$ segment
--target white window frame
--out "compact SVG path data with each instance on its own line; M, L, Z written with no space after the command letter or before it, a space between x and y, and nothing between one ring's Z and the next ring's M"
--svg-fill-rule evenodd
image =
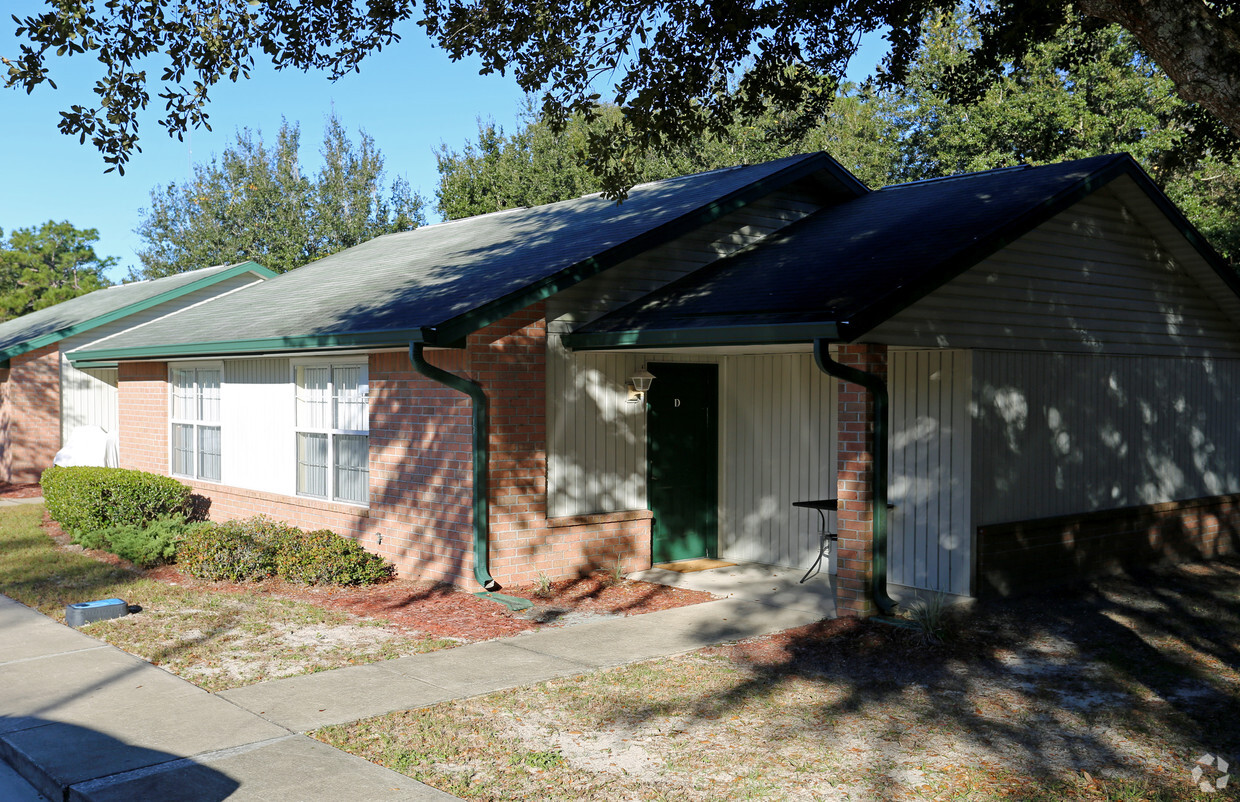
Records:
M223 377L223 362L191 362L187 363L169 363L169 388L168 462L170 475L206 482L222 483L223 446L222 405ZM220 475L211 476L204 474L202 446L204 429L218 432L219 452L215 455ZM177 457L178 427L192 427L192 444L189 471L178 470ZM178 415L178 374L181 370L193 372L194 377L190 395L189 414ZM208 371L216 373L217 379L214 400L204 392L204 385L199 374ZM210 417L209 403L212 399L215 403L214 417Z
M293 390L293 489L296 496L364 507L369 507L369 359L364 357L325 357L290 360L291 382ZM365 479L364 498L342 498L337 475L340 468L337 461L340 455L339 440L344 437L353 438L365 438L365 460L363 470ZM326 394L328 421L317 425L303 420L302 409L303 399L307 398L299 376L306 369L324 369L329 370ZM365 428L348 428L339 425L341 394L337 379L337 371L344 368L361 370L358 395L364 408L359 420L353 421L354 425L359 423ZM323 467L325 475L321 483L325 492L317 493L304 487L302 459L302 435L319 435L325 437L327 448ZM321 399L310 403L322 403Z

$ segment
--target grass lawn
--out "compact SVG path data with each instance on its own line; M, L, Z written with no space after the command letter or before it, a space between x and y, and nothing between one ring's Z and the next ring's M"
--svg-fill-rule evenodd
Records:
M1195 780L1192 768L1207 754L1240 761L1240 561L1225 561L1103 581L1080 593L985 604L951 619L946 642L927 646L907 631L863 622L830 622L772 637L319 730L315 737L469 800L690 799L1176 800L1236 799L1240 781L1218 791L1218 765L1204 766Z
M0 592L63 622L66 604L116 597L143 608L141 613L85 626L82 631L163 667L213 692L267 680L454 646L456 641L411 635L387 627L385 621L365 620L310 604L253 593L219 593L201 589L191 589L143 577L141 573L105 563L84 554L58 549L41 528L42 504L0 509Z

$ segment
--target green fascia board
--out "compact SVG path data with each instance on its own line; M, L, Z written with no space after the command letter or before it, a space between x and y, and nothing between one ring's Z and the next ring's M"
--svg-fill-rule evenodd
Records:
M1182 215L1130 155L1125 155L1023 214L977 238L972 245L960 251L936 270L905 286L879 306L854 319L839 322L839 341L855 342L879 325L936 290L946 283L1085 198L1093 194L1120 177L1129 176L1144 190L1233 291L1240 295L1240 277L1209 245L1201 234Z
M14 356L32 351L151 308L189 293L247 272L253 273L265 279L273 278L278 274L252 261L248 261L230 267L211 276L107 313L75 325L40 336L0 351L0 358L7 360Z
M84 363L147 359L163 361L186 357L245 355L273 352L358 347L406 346L411 342L423 342L421 330L350 333L346 335L321 335L218 341L168 346L146 346L112 349L96 349L74 352L69 359L75 366Z
M562 337L562 344L573 351L633 349L664 347L684 347L787 344L809 342L819 339L834 341L838 339L838 328L834 322L762 325L762 324L674 329L651 329L616 332L568 334Z
M599 254L572 265L522 289L444 322L428 333L427 344L439 345L458 341L490 324L555 294L626 260L717 220L788 184L826 170L838 175L834 161L824 154L816 154L734 191L708 204ZM870 190L854 178L851 188L857 196L867 194Z

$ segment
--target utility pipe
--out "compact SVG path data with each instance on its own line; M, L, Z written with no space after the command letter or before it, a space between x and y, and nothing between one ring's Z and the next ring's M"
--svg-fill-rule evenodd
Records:
M871 594L874 601L883 614L891 614L898 603L887 594L888 468L888 393L886 383L883 378L837 362L830 357L826 340L817 337L814 341L814 356L819 369L830 376L861 386L872 394L874 402L874 433L870 474L870 485L872 489L872 551Z
M412 342L409 351L410 360L416 371L431 380L468 395L471 399L472 414L474 571L475 578L488 593L501 590L501 585L490 575L488 567L489 549L489 512L488 475L489 457L488 436L489 424L488 401L481 387L473 381L449 372L430 364L424 356L424 343Z

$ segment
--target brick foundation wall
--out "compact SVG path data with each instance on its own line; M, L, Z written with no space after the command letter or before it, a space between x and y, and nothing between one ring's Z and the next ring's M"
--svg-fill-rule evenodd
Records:
M873 554L872 539L873 491L870 480L872 462L875 412L872 394L859 385L843 382L838 391L837 516L838 546L836 598L838 616L866 617L876 612L870 593ZM886 378L887 372L887 350L885 345L851 344L839 346L836 362Z
M1240 495L1228 495L977 527L977 595L982 598L1025 594L1053 587L1079 583L1090 577L1136 567L1207 559L1240 551Z
M415 373L406 353L383 353L370 356L370 509L201 482L192 483L196 492L210 499L209 516L218 521L263 514L305 527L324 527L358 539L364 547L391 559L403 577L444 580L473 588L472 465L472 427L470 398ZM626 573L650 566L650 512L644 511L550 519L546 518L545 324L541 305L514 315L469 337L465 351L427 351L427 358L436 366L479 382L488 398L491 418L489 491L491 532L490 570L501 585L527 584L543 573L555 578L619 562ZM120 433L122 466L168 473L168 370L162 362L120 366Z
M0 403L0 472L0 481L19 483L38 481L43 471L50 466L61 445L60 428L60 359L58 345L51 345L11 358L7 379L3 383L3 397Z

